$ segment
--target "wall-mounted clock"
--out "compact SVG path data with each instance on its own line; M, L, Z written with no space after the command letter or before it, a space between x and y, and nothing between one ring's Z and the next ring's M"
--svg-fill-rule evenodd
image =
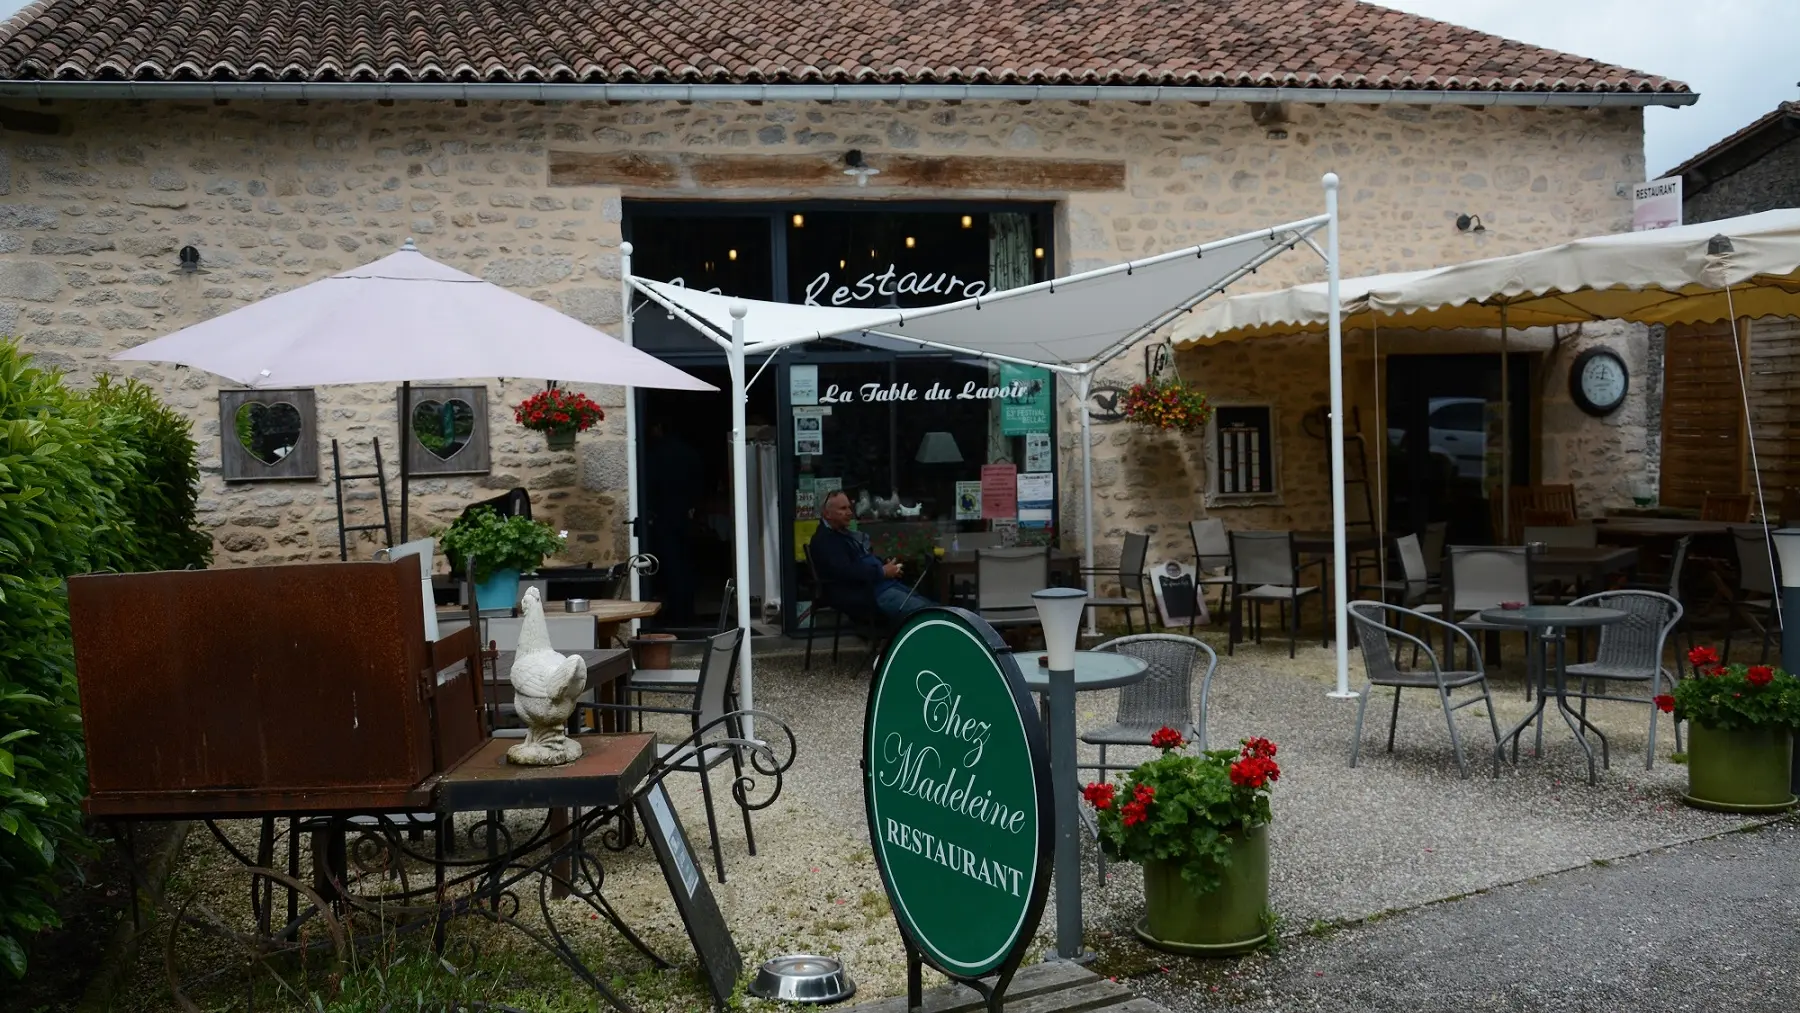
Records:
M1609 415L1623 404L1628 389L1629 373L1626 365L1620 356L1609 348L1597 347L1583 351L1575 358L1570 371L1570 394L1577 407L1588 414L1598 417Z

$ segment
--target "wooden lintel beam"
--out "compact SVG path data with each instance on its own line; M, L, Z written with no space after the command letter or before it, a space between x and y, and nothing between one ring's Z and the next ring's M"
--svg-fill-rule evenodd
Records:
M640 189L687 191L802 189L850 194L860 190L856 178L845 174L841 155L704 155L647 151L593 152L553 149L549 156L548 183L552 186L611 186ZM868 186L877 189L1073 192L1115 192L1125 189L1126 169L1123 161L961 156L873 155L868 163L880 172L868 179Z
M0 130L43 135L54 135L61 132L62 118L56 115L4 107L0 107Z

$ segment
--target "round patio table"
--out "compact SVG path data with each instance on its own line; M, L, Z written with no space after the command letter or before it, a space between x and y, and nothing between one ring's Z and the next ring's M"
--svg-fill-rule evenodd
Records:
M1147 663L1142 659L1112 652L1090 651L1076 651L1075 688L1077 692L1115 688L1141 681L1147 674ZM1048 655L1042 651L1023 651L1014 654L1028 688L1035 693L1047 693L1049 686L1049 669L1039 662Z
M1543 715L1549 695L1548 682L1547 648L1554 643L1555 695L1558 709L1584 753L1588 762L1590 786L1598 782L1594 754L1585 734L1590 729L1601 742L1601 765L1609 765L1608 743L1604 734L1581 714L1568 706L1566 690L1566 629L1601 627L1627 620L1628 614L1620 610L1587 606L1529 605L1518 609L1493 608L1481 611L1478 616L1483 622L1533 631L1536 650L1529 652L1531 675L1535 675L1538 691L1535 709L1496 743L1495 774L1497 778L1507 739L1512 739L1512 763L1517 764L1520 738L1527 727L1538 722L1534 755L1543 756Z

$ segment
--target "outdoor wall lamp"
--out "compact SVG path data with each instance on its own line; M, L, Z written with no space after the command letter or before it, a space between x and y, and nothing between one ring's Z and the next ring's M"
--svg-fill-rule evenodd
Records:
M858 149L850 149L844 156L844 162L847 167L843 173L857 178L858 187L866 186L869 176L878 175L880 171L865 163L862 151Z
M174 273L193 274L211 273L201 270L201 255L196 247L189 245L181 248L178 253L179 266Z
M1459 215L1456 221L1456 227L1459 231L1468 232L1472 231L1478 233L1487 231L1479 216L1464 213Z

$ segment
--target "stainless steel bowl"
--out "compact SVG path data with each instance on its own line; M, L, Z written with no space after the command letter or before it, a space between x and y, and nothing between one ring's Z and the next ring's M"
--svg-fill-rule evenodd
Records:
M821 1004L841 1001L854 995L856 987L841 961L830 957L806 954L798 954L774 958L762 964L748 992L760 998L810 1004Z
M565 600L564 604L565 612L570 613L584 613L589 611L589 603L588 599L582 598L572 598Z

